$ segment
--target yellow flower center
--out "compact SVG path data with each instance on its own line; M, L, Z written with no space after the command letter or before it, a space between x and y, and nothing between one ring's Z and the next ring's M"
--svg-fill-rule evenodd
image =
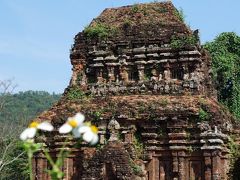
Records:
M70 119L72 120L68 121L68 124L74 128L76 128L78 124L76 120L74 119Z
M96 134L98 133L98 128L96 126L92 125L93 126L90 126L92 132Z
M31 124L30 122L29 128L38 128L36 127L40 124L37 122L32 122Z

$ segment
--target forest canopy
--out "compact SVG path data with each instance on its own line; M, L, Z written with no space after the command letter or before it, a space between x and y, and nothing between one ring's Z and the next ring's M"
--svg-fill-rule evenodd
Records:
M239 119L240 117L240 37L236 33L232 32L224 32L218 36L211 42L207 42L204 46L209 52L211 54L212 60L213 80L215 83L218 94L218 100L222 103L227 106L230 111Z
M60 98L59 94L52 93L54 94L49 94L48 92L42 91L27 91L25 92L21 92L14 94L8 93L0 95L0 98L4 98L5 104L0 112L0 122L17 122L23 120L29 120L33 118L42 112L47 109Z

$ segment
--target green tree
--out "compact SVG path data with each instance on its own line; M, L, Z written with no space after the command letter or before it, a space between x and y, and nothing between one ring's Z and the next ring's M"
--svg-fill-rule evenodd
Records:
M50 94L44 91L31 91L21 92L14 94L12 92L15 86L13 86L12 81L0 81L0 180L11 179L26 179L27 175L26 166L27 160L26 156L20 146L19 136L21 132L24 128L28 122L30 120L43 111L47 109L60 98L60 95L54 94Z
M60 95L54 94L49 94L48 92L42 91L28 91L24 92L20 92L15 94L8 93L10 94L0 95L0 100L3 95L4 97L5 104L4 106L0 112L0 122L8 121L9 122L15 122L20 120L21 119L25 119L29 120L33 118L48 108L59 99Z
M232 32L224 32L218 36L211 42L207 42L204 46L210 53L212 58L213 80L214 78L218 92L218 97L219 101L226 105L233 114L238 118L240 118L240 37L236 33Z

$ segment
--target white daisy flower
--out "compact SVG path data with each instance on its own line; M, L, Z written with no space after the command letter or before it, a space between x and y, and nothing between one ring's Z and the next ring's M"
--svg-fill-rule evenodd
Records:
M33 121L35 122L30 123L29 127L23 131L20 135L20 139L24 141L28 139L33 139L36 134L38 129L46 131L51 131L55 128L48 122L44 122L40 123Z
M73 135L76 137L80 137L80 135L77 130L77 128L81 125L82 125L83 122L85 118L83 114L79 113L78 112L75 116L71 117L68 118L67 122L62 125L59 129L59 133L64 134L68 133L72 131Z
M78 132L81 134L83 134L82 139L83 137L83 141L84 140L92 145L95 145L98 141L99 140L98 133L98 128L96 126L89 124L91 123L86 123L85 125L81 126L78 128Z

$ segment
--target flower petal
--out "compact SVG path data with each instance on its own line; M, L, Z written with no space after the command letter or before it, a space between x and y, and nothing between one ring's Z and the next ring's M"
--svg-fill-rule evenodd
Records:
M39 124L37 128L42 130L49 131L53 131L54 127L48 122L43 122Z
M34 138L35 134L36 136L37 129L35 128L29 128L28 133L28 138L30 139Z
M72 131L72 126L71 126L67 123L63 124L59 129L59 133L63 134L68 133Z
M80 134L85 133L91 131L91 128L88 126L80 126L78 129L79 133L82 133Z
M94 136L94 133L90 132L92 131L87 131L87 132L83 134L83 140L84 140L89 143L90 142L91 142Z
M78 125L78 126L83 123L83 122L85 118L85 116L81 113L77 113L73 118L77 121Z
M36 128L28 128L24 130L20 135L20 139L24 141L28 139L32 139L35 135L37 130Z
M20 139L24 141L27 140L28 136L28 132L29 128L25 129L20 135Z
M99 136L96 134L94 134L93 138L90 143L92 145L93 145L97 144L99 140Z
M74 128L72 132L74 137L77 138L79 138L81 135L79 132L78 128Z

